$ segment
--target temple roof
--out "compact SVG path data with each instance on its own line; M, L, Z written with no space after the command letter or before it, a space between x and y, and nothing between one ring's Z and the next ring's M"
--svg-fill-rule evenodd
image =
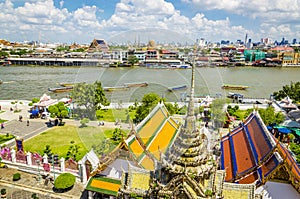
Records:
M121 180L114 179L110 178L102 177L91 177L86 187L86 190L94 191L97 192L102 193L107 195L116 196L118 195L118 192L121 186Z
M271 174L283 164L286 164L290 169L291 167L290 173L295 179L300 180L300 171L299 167L286 148L273 137L267 129L260 117L258 112L253 112L248 117L248 118L237 127L221 139L221 169L226 170L226 176L225 181L243 184L255 183L258 185L265 183L266 180L269 179Z
M167 149L173 142L178 132L180 125L171 117L166 108L163 104L158 104L150 113L134 130L134 134L131 135L125 142L128 146L128 148L139 162L139 165L146 169L150 170L154 170L155 165L155 161L159 161L161 153L164 154Z

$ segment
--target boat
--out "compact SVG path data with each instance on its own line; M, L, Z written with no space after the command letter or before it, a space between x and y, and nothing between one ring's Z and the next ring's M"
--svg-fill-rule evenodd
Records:
M249 88L249 86L241 85L236 85L228 84L224 84L222 87L222 89L226 89L237 90L247 90L245 89Z
M65 87L72 87L76 84L79 84L80 82L72 82L74 83L70 82L62 82L64 83L59 83L60 86ZM83 83L84 83L86 82L81 82Z
M53 88L49 88L47 89L51 92L57 93L64 92L68 92L73 90L73 86L66 86L68 87L63 87Z
M173 92L171 91L183 90L187 89L187 86L185 85L181 85L177 86L168 88L168 91Z
M146 82L135 82L131 83L125 83L124 85L128 87L144 87L148 86L148 83Z
M180 65L175 64L173 65L171 65L170 68L175 69L190 69L193 67L191 65L185 64L178 64Z
M69 87L74 86L75 83L59 83L60 86L65 87Z
M103 87L103 90L108 92L115 91L125 90L129 88L128 86L117 86L113 87Z

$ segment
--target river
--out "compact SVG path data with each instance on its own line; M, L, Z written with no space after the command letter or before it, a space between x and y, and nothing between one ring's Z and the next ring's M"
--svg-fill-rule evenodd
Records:
M91 83L97 80L102 82L102 86L106 87L113 86L120 86L125 83L136 82L148 82L148 87L131 88L124 91L116 91L107 93L107 97L113 102L127 102L141 99L143 95L150 92L154 92L164 97L169 101L179 101L188 90L172 92L169 92L167 88L182 85L190 86L191 69L149 69L141 67L133 68L113 68L91 67L46 67L14 66L8 67L0 67L0 78L3 82L0 86L0 100L22 99L29 100L33 98L38 98L45 93L50 95L53 98L60 98L66 96L68 93L55 94L48 91L48 88L59 87L59 83L64 82L84 82ZM205 95L216 96L217 93L225 96L230 92L237 92L243 94L248 97L256 97L267 98L275 91L281 90L283 86L300 80L300 68L274 68L252 67L200 67L196 68L195 79L195 95ZM250 86L246 91L230 91L221 89L222 84L236 84Z

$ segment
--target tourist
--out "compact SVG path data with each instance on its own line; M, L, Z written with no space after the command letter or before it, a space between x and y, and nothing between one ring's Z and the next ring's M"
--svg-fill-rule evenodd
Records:
M29 126L29 120L27 120L27 126Z
M22 122L22 117L23 116L19 115L19 121Z
M1 123L1 129L5 128L4 127L4 123Z

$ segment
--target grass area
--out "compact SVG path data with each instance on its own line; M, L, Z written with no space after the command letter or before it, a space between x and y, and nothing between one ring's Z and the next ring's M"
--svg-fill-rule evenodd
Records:
M79 146L79 151L77 155L77 160L79 160L91 149L92 145L97 145L103 140L107 138L111 138L113 130L115 130L103 127L86 126L88 127L81 128L74 126L67 125L65 126L61 126L55 127L43 133L24 142L24 147L25 151L36 152L42 155L44 154L44 150L46 147L46 145L50 145L53 153L65 158L69 148L73 143Z
M5 134L7 135L0 135L0 144L5 143L5 142L10 140L16 137L10 134Z
M7 120L0 119L0 124L6 122Z
M102 110L97 110L96 115L99 120L101 120L109 122L114 122L118 120L119 121L126 122L127 120L127 115L126 111L129 109L100 109ZM129 112L130 119L132 120L134 116L135 112L134 111L130 111L132 112Z
M24 147L26 151L37 152L43 155L43 150L45 149L46 145L50 145L53 153L57 154L61 157L66 157L69 148L72 144L70 143L73 141L75 145L79 145L78 159L81 159L91 148L92 144L96 144L100 142L104 138L104 134L100 127L91 127L89 126L84 128L80 128L73 126L66 125L66 126L55 127L47 131L42 133L38 136L24 142Z

